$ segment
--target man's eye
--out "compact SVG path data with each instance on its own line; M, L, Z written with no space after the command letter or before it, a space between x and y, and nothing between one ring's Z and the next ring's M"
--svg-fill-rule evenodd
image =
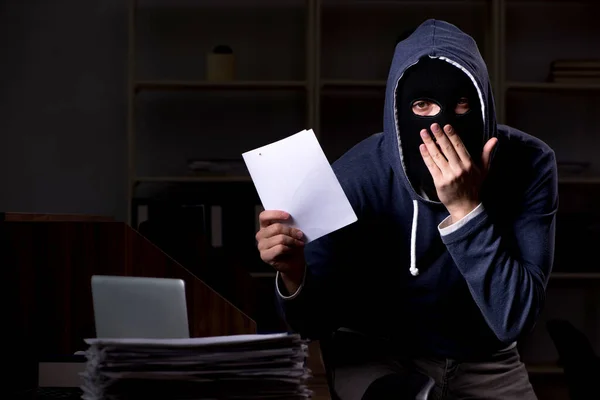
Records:
M415 101L412 105L412 110L414 114L422 116L432 116L437 115L440 111L440 107L435 103L430 101L424 100Z
M464 98L459 99L455 108L455 113L459 115L462 115L467 113L470 109L468 99L463 97Z

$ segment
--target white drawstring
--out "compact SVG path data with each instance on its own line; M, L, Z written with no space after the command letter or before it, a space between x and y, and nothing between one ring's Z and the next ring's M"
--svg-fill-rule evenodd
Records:
M418 268L416 268L416 236L417 232L418 212L418 201L413 199L413 217L411 233L411 252L410 267L410 271L413 276L418 276L419 272Z

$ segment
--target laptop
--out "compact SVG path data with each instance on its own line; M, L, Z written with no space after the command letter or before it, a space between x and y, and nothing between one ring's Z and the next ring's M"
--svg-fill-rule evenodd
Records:
M184 281L178 279L94 275L91 280L93 307L97 337L102 338L189 338L188 320ZM20 393L17 398L58 399L80 399L82 394L80 374L85 371L85 359L80 355L67 357L63 360L41 360L38 364L38 383L37 388Z
M97 338L190 338L188 320L184 280L179 279L101 275L94 275L91 280L91 284L96 334Z

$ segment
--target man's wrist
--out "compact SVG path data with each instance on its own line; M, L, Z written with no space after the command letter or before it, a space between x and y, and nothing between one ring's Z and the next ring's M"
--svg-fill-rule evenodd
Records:
M454 232L458 231L483 212L484 212L483 204L479 203L474 209L464 216L458 221L452 222L452 218L450 215L441 222L438 226L439 231L442 237L449 235Z
M299 281L296 279L291 278L289 275L285 273L281 273L280 275L286 289L289 294L293 294L297 292L301 285L302 281L302 280Z
M462 205L458 207L448 210L450 215L450 220L448 224L450 225L455 223L461 220L470 213L478 206L479 202L471 203Z
M293 299L298 296L303 287L306 276L306 266L304 263L304 266L299 273L287 273L285 274L280 271L277 272L276 283L277 290L280 296L284 299L289 300ZM281 288L281 283L283 283L284 288Z

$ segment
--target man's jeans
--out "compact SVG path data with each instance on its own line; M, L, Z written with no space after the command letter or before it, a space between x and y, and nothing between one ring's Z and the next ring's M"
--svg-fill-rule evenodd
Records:
M537 398L529 381L527 370L521 360L516 346L512 346L489 356L484 361L462 362L440 358L403 358L393 354L389 347L382 343L378 343L358 334L337 331L329 344L327 366L331 369L334 390L341 400L384 399L403 398L393 394L398 386L390 375L398 375L398 382L403 382L402 376L414 371L433 378L436 382L429 398L438 400L471 399L514 399L533 400ZM372 385L376 381L381 384Z

